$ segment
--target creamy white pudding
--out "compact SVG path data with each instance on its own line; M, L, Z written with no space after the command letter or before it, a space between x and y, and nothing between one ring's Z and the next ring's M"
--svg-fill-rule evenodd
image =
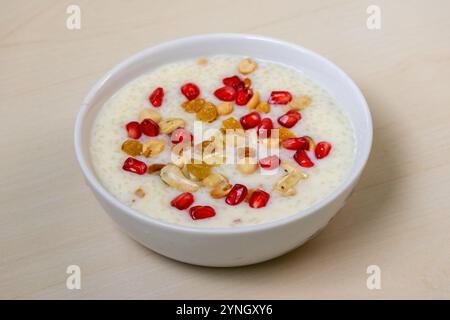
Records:
M300 71L275 63L256 60L256 69L245 75L238 74L237 67L243 58L236 56L214 56L201 63L196 60L181 61L163 66L130 82L107 101L99 113L93 126L90 149L95 171L100 181L108 191L125 204L145 214L170 223L202 227L236 227L269 222L294 214L315 204L335 190L348 174L353 163L355 155L354 133L350 122L333 97L323 88ZM314 150L305 152L313 163L313 167L302 167L293 158L296 150L288 150L281 146L278 157L306 175L293 186L294 194L284 194L273 188L287 173L280 168L275 174L269 174L261 168L250 174L244 174L234 163L211 167L212 172L224 175L231 185L242 184L250 190L261 189L271 195L266 205L260 208L253 208L245 201L233 206L229 205L224 198L216 199L211 196L211 187L203 186L193 193L195 200L191 206L211 206L215 211L215 216L194 221L187 210L180 210L171 206L171 201L183 192L165 183L158 173L139 175L122 169L125 160L131 156L120 148L126 140L145 142L149 140L163 140L165 145L163 151L152 158L141 155L132 156L148 165L171 163L171 136L165 134L149 137L144 134L137 139L131 139L125 127L129 123L138 120L142 110L150 110L158 113L163 121L172 118L184 119L184 129L190 132L197 117L196 113L188 113L181 105L188 100L179 90L185 83L195 83L200 89L200 97L218 107L223 103L214 93L223 86L222 79L233 76L250 79L253 93L259 92L261 102L268 101L272 91L288 91L294 99L287 104L270 104L270 112L258 112L262 118L271 118L275 128L282 127L277 120L299 99L310 97L310 104L298 111L302 117L289 129L295 137L310 136L314 142L327 141L333 147L328 155L321 159L316 159ZM238 120L253 111L246 106L240 106L232 101L233 111L226 115L220 115L210 123L203 123L204 128L222 128L224 120L232 117ZM161 105L156 107L149 102L149 95L157 88L164 88L164 95ZM193 181L201 186L202 182Z

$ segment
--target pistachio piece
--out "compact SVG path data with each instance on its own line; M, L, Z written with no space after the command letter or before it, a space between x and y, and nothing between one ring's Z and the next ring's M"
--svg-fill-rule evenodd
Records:
M144 109L139 115L139 122L141 122L146 119L150 119L156 122L157 124L161 119L161 115L156 111L149 109Z
M155 139L150 139L143 143L142 148L142 154L146 157L153 157L161 153L164 149L165 143L163 140Z
M170 119L163 120L159 122L160 133L163 134L170 134L178 128L184 128L185 126L185 122L183 119L177 118L168 118Z
M257 66L257 64L252 60L248 58L241 60L238 65L238 71L242 74L249 74L255 70Z
M168 164L161 169L160 174L161 179L167 184L172 187L180 191L187 192L193 192L197 191L201 187L195 182L190 180L184 176L180 168L172 164Z

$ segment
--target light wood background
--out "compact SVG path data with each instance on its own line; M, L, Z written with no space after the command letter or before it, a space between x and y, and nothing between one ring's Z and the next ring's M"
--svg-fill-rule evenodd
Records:
M450 2L446 0L412 1L408 0L288 1L222 1L120 1L0 0L0 25L0 292L0 298L76 298L450 298ZM157 43L177 37L209 32L234 32L257 33L298 43L329 58L343 68L363 90L373 113L375 131L373 151L361 181L348 204L319 236L302 247L276 260L248 267L225 269L202 268L171 261L148 250L124 235L100 208L85 184L75 159L72 142L74 121L82 99L94 82L110 68L131 54ZM72 264L80 265L82 272L82 290L66 290L66 267ZM66 29L66 7L72 3L81 6L82 29L73 31ZM368 30L366 8L371 4L379 5L382 11L382 30ZM373 263L381 268L382 290L368 290L366 268Z

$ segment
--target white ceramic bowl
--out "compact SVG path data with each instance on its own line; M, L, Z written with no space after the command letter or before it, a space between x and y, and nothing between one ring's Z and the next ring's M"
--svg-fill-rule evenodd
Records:
M76 122L75 133L75 148L78 161L88 184L105 210L131 237L154 251L171 258L188 263L206 266L239 266L261 262L281 255L301 245L322 229L345 203L357 181L368 159L372 142L372 120L367 104L361 92L351 79L340 69L328 60L313 52L296 45L260 36L241 34L210 34L175 40L149 48L129 58L112 69L96 83L84 100ZM105 101L130 80L161 65L183 59L207 56L217 54L233 54L263 59L286 64L304 72L331 92L342 106L350 119L356 132L356 159L349 175L334 192L314 206L285 218L270 223L237 228L222 228L216 229L188 227L166 223L142 214L120 202L103 187L96 177L92 167L89 150L91 127L96 116Z

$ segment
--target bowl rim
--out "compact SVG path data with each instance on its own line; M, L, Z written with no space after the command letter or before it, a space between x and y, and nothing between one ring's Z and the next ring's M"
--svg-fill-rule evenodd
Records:
M155 225L163 229L184 233L212 235L233 235L246 233L259 232L280 227L302 219L313 214L334 201L358 179L368 160L373 142L373 127L371 113L365 98L360 89L344 71L331 61L315 52L293 43L261 35L238 33L211 33L178 38L149 47L134 54L117 64L99 79L91 88L83 100L80 110L77 116L74 131L74 142L76 158L87 182L100 196L123 213L128 215L137 220L141 223ZM143 56L175 46L186 44L191 42L212 40L218 38L235 39L239 40L248 39L267 42L277 45L286 46L314 57L322 62L328 68L335 69L346 81L362 104L368 125L366 144L362 146L360 157L363 157L334 191L312 206L289 216L265 223L239 227L199 227L180 225L163 221L145 214L128 206L112 195L100 182L93 171L89 167L85 158L89 155L84 154L82 144L82 125L88 111L92 106L92 102L102 86L114 75L122 71L136 60Z

